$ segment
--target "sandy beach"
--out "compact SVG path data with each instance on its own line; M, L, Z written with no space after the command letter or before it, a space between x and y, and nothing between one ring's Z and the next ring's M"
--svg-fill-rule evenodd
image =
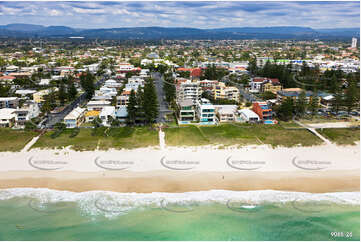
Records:
M234 149L215 149L211 147L168 148L164 149L147 148L132 150L91 151L79 152L67 149L59 150L32 150L28 152L6 152L0 153L0 189L21 187L46 188L79 192L95 190L148 193L153 192L176 192L203 191L217 189L238 191L257 190L276 190L320 193L327 192L347 192L360 190L360 144L353 146L343 146L327 145L311 147L278 148L274 149L267 146L257 146Z

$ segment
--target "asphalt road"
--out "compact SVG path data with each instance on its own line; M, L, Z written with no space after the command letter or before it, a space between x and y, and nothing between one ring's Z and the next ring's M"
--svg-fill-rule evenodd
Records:
M172 111L168 109L168 105L166 101L165 101L163 97L165 96L163 88L163 82L164 80L161 74L157 72L156 73L152 73L151 75L154 80L154 82L157 94L158 101L159 107L158 105L159 111L158 116L156 120L157 123L161 123L166 121L165 120L164 116L167 114L172 112Z
M82 104L86 99L86 93L84 93L77 98L70 104L64 108L61 112L54 114L49 113L48 116L47 120L46 120L44 125L40 128L52 128L56 123L61 122L62 122L65 116L67 115L74 109L78 106ZM95 83L95 87L97 88L101 86L104 82L106 78L103 76L102 78Z

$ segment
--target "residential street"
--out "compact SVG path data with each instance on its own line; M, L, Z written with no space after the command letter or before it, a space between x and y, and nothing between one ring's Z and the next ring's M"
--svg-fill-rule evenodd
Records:
M57 123L62 121L66 115L67 115L75 108L84 102L85 100L86 93L84 93L77 98L70 104L64 108L61 112L53 114L48 114L48 117L44 125L40 128L51 128ZM105 77L103 77L95 83L95 86L96 88L100 86L105 81Z
M158 105L159 111L158 117L156 121L158 123L166 122L165 121L164 117L167 113L171 113L172 111L168 109L168 105L166 101L164 99L163 82L164 80L161 74L157 72L151 74L152 78L154 78L154 82L157 94L159 107Z

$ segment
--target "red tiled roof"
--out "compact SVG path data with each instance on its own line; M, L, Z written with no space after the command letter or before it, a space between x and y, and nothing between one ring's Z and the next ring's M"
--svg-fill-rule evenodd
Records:
M262 82L267 78L253 78L253 82Z
M277 78L272 78L270 79L272 83L273 84L280 84L279 79Z
M176 70L178 71L187 71L191 72L193 70L190 68L185 68L181 67Z
M9 79L13 80L17 78L14 76L1 76L0 79L5 80L11 80Z
M193 69L190 75L190 76L195 77L200 77L202 74L202 70L199 68L195 68L197 69Z

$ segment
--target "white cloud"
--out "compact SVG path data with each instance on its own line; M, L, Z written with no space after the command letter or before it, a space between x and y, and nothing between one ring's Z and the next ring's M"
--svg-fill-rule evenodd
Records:
M18 22L22 22L38 24L66 25L86 28L105 27L149 26L149 25L208 28L227 27L260 26L277 26L286 25L303 26L316 28L347 27L359 27L360 15L360 6L358 2L255 2L142 2L84 2L55 2L46 1L42 2L0 2L0 22L4 24ZM90 22L89 20L95 16L103 21ZM115 14L118 21L114 21Z

